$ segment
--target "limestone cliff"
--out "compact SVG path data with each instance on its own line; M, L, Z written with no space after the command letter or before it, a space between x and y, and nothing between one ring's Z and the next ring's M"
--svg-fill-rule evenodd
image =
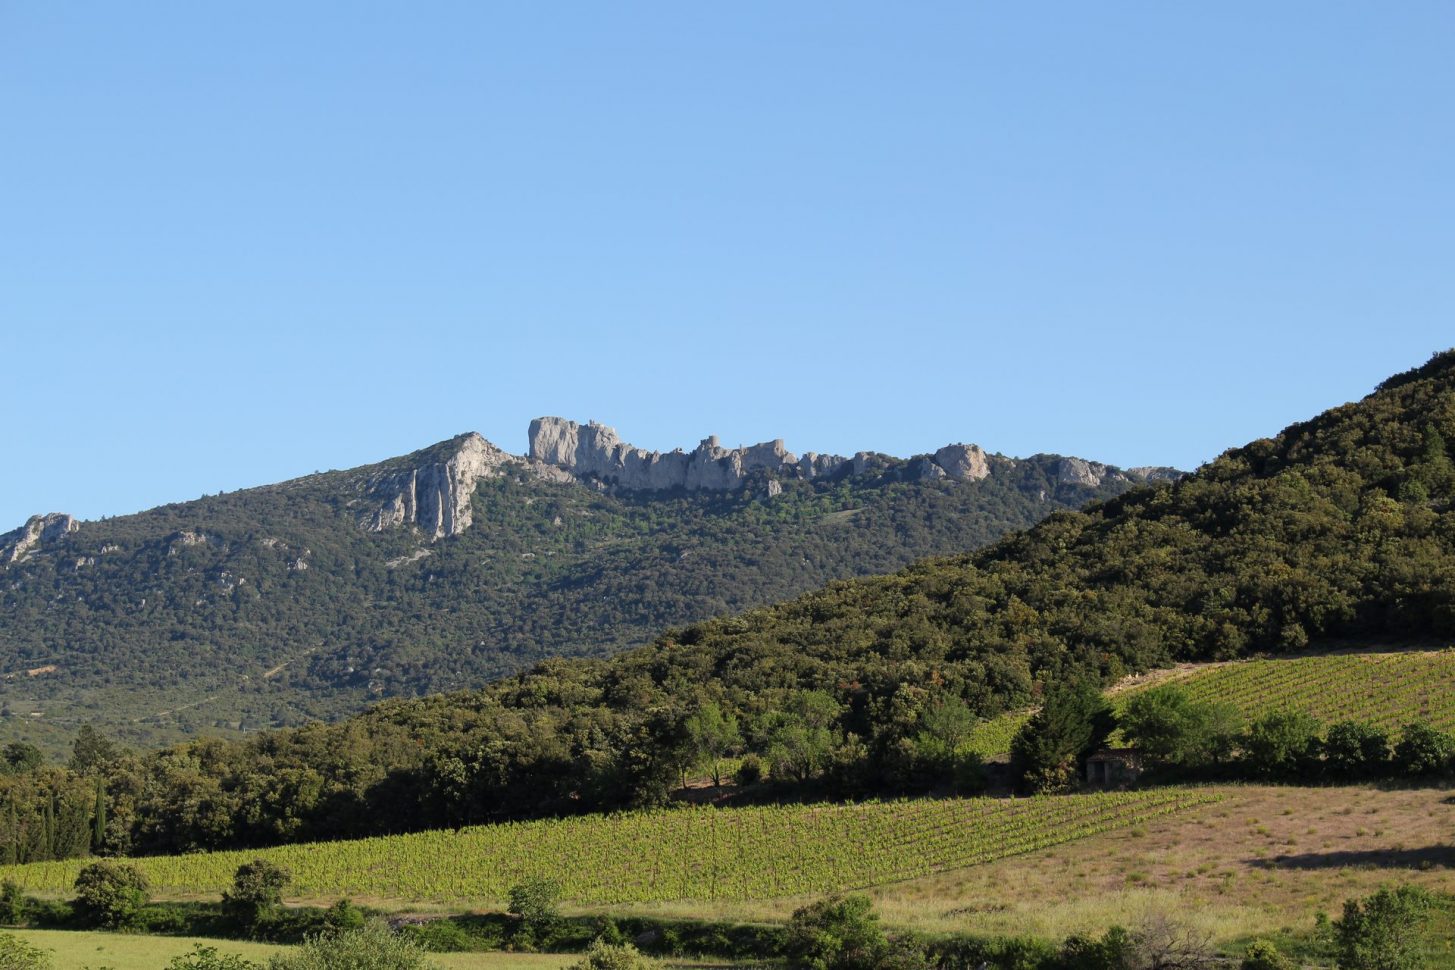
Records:
M0 565L9 564L23 559L34 549L55 543L76 530L79 526L72 516L61 513L32 516L23 526L0 536Z
M765 471L781 477L810 478L833 472L847 460L838 456L808 454L801 460L785 449L782 439L741 448L724 449L715 435L705 439L692 451L650 452L622 442L613 428L594 422L583 425L557 417L542 417L530 422L528 458L536 462L562 469L579 478L592 478L609 485L628 490L667 490L676 488L729 491L739 489L751 473Z
M413 525L434 539L455 535L468 528L472 521L471 500L478 481L501 473L502 468L519 464L520 459L503 451L476 433L469 433L404 459L399 467L380 472L367 482L366 491L372 496L383 500L382 504L363 515L361 522L367 530L378 531L403 525Z

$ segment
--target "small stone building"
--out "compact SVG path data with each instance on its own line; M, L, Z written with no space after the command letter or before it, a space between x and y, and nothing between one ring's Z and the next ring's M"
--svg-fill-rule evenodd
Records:
M1094 787L1111 788L1134 784L1142 774L1143 764L1140 753L1131 748L1104 748L1094 753L1087 759L1085 767L1085 779L1087 784Z

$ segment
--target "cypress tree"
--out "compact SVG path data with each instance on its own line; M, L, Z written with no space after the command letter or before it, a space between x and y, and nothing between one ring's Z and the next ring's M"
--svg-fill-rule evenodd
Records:
M51 799L45 799L43 803L42 826L42 840L40 848L41 859L55 859L54 849L56 836L54 811Z
M98 778L96 784L96 798L93 816L92 849L93 853L99 853L104 844L107 821L107 809L104 779Z

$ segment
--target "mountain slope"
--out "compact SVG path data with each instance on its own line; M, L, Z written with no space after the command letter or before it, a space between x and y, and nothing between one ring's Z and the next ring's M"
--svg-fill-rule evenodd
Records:
M957 780L954 753L980 719L1032 705L1042 685L1075 669L1112 677L1180 660L1210 659L1347 642L1448 638L1455 628L1455 479L1445 441L1455 434L1454 351L1387 382L1371 396L1226 454L1193 475L1056 516L973 555L923 562L894 575L838 582L781 604L669 631L652 644L605 659L553 660L483 690L384 702L357 718L228 742L196 742L175 751L110 762L116 849L175 851L403 831L504 818L601 810L661 800L688 768L726 753L754 755L781 782L800 791L879 795L948 786Z
M974 721L1034 704L1039 685L1077 668L1112 677L1178 660L1215 659L1350 640L1448 637L1455 625L1455 478L1445 441L1455 435L1455 353L1443 353L1418 370L1385 382L1375 394L1228 453L1183 480L1137 490L1079 512L1064 512L971 556L926 561L893 575L840 582L783 604L695 624L607 660L557 660L483 691L383 704L346 722L205 748L205 757L182 775L173 755L137 769L189 794L138 807L132 844L156 851L316 838L615 807L659 799L683 768L713 749L756 753L779 778L855 793L893 793L947 782L945 757ZM198 797L218 815L195 819ZM311 780L278 792L279 777Z
M1052 455L1012 461L963 444L907 461L880 455L795 457L777 443L727 450L710 438L692 452L648 453L624 444L606 427L543 418L532 425L530 455L512 456L472 433L390 461L88 523L53 514L0 537L0 697L4 733L57 742L88 721L135 742L291 723L358 710L370 699L476 686L549 656L600 655L642 642L661 628L771 602L838 578L892 570L927 555L972 549L1058 509L1113 494L1166 469L1128 472Z

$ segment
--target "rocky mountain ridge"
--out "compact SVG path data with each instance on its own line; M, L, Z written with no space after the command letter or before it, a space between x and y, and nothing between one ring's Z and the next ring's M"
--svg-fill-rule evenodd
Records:
M970 551L1055 513L1119 495L1147 477L1056 454L1013 459L957 444L908 459L879 454L794 456L781 442L731 449L710 438L691 451L652 452L630 446L604 426L540 418L524 454L511 454L476 434L464 434L398 458L88 521L52 512L0 537L0 709L0 734L60 747L82 723L109 724L133 742L148 743L206 730L235 732L352 712L371 699L473 687L553 656L603 656L644 641L662 628L752 609L841 579L891 571L920 559Z
M798 457L780 439L737 448L724 448L715 434L704 439L691 451L652 452L623 441L614 428L592 420L584 425L561 417L544 416L530 422L526 455L512 455L472 431L417 454L425 460L371 477L366 490L384 503L361 516L361 525L372 532L411 524L436 539L460 533L471 524L470 498L479 479L515 473L553 482L578 482L609 491L641 492L696 491L739 491L753 482L762 483L766 498L780 494L782 481L890 474L903 481L979 481L989 476L993 465L1014 468L1021 460L987 452L978 445L958 443L907 460L864 450L851 457L809 451ZM1095 488L1105 483L1135 484L1176 479L1184 473L1168 467L1121 468L1073 457L1057 458L1054 474L1059 483Z
M393 461L367 466L362 484L368 507L358 513L358 525L370 533L411 526L435 541L469 530L473 516L470 499L479 480L512 474L565 484L573 481L613 492L735 492L759 480L768 498L781 493L781 481L889 473L903 481L980 481L998 464L1013 469L1020 460L986 452L980 445L953 444L907 460L864 450L850 458L809 451L800 457L785 447L782 438L743 448L724 448L715 434L703 439L692 451L651 451L623 442L611 426L547 416L530 422L527 455L514 455L471 431ZM1103 484L1174 480L1183 472L1163 467L1122 468L1080 458L1059 458L1055 472L1058 483L1097 488ZM38 548L54 544L80 527L76 520L62 512L37 515L0 537L0 567L21 560Z
M364 531L378 532L411 526L433 541L460 534L472 525L471 499L480 480L512 474L552 482L576 482L613 492L737 491L756 481L769 499L781 493L782 481L885 475L901 481L979 481L989 476L993 467L1014 468L1019 462L1046 458L1019 459L988 453L977 444L951 443L932 453L904 459L864 450L851 457L807 451L801 457L787 450L782 439L736 448L724 448L716 435L705 438L691 451L652 452L624 442L613 428L595 421L584 424L549 415L530 422L527 454L515 456L472 431L392 461L365 467L360 485L365 497L356 521ZM1175 479L1184 473L1168 467L1121 468L1075 457L1054 457L1053 475L1057 483L1095 488L1107 483L1137 484ZM80 527L70 515L53 513L30 518L22 527L0 536L0 566L20 561L35 550L55 543Z

